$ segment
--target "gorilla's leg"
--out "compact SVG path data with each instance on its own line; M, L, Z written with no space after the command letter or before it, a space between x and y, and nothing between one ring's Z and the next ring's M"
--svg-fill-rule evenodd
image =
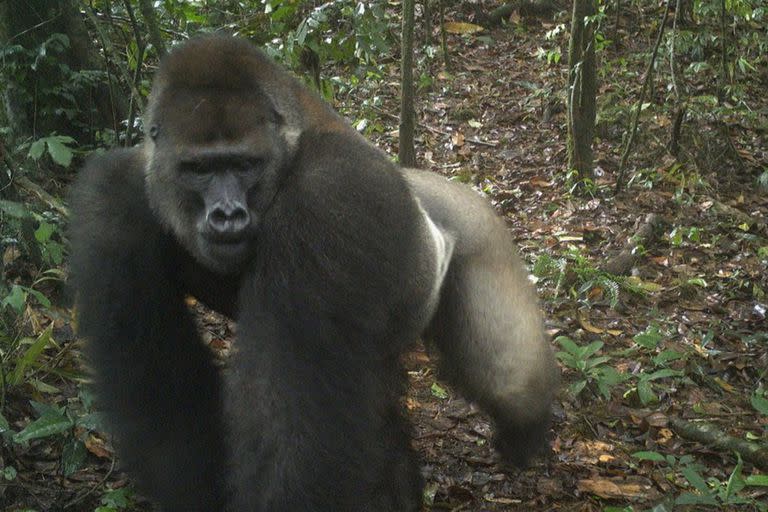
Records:
M405 169L405 175L413 191L433 221L455 241L453 256L442 287L439 305L425 335L435 342L441 354L441 368L451 382L491 414L496 424L496 446L506 459L518 465L524 465L531 455L540 450L548 430L551 403L558 379L550 347L544 333L536 296L517 254L517 250L504 224L482 198L470 189L428 172Z
M87 339L86 353L94 371L100 406L106 411L117 440L122 462L137 476L140 490L159 502L165 511L217 511L223 508L222 476L224 451L219 376L212 363L210 352L201 344L177 282L172 277L175 266L175 244L160 231L144 198L143 176L136 151L112 151L105 156L91 159L80 175L72 193L73 220L71 269L76 291L80 333Z

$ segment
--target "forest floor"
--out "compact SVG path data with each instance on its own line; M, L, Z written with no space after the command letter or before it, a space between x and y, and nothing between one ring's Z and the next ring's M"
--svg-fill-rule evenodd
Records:
M433 362L421 345L403 357L411 385L405 403L414 426L414 445L422 458L426 483L425 510L479 511L483 510L574 511L672 509L675 498L698 503L697 509L766 510L768 487L738 485L748 477L768 473L765 450L768 443L768 411L759 412L768 368L768 276L768 193L754 186L758 170L768 166L766 134L738 124L726 133L714 119L696 118L683 130L687 164L679 165L665 150L670 124L661 83L648 100L654 106L641 120L640 137L628 164L633 181L628 192L612 195L628 116L600 120L594 181L573 195L565 178L565 64L553 65L538 57L540 46L559 47L544 38L557 25L533 18L486 33L448 36L452 67L447 72L437 58L427 62L431 85L419 94L417 151L420 166L470 182L488 195L501 215L505 216L528 264L535 268L549 334L592 349L562 365L563 385L555 406L550 453L524 472L503 467L489 445L492 430L487 417L438 380ZM89 435L86 465L65 479L59 470L61 445L46 441L5 452L18 469L17 483L0 496L1 510L93 511L99 501L101 483L120 488L128 480L117 468L106 436ZM633 27L619 30L616 44L599 54L604 61L622 57L630 63L601 77L599 112L629 111L629 103L613 94L619 87L639 91L645 56L654 36L644 30L654 12ZM361 91L338 98L336 107L353 122L368 118L375 129L368 135L389 154L396 154L397 119L386 113L398 111L398 66L394 61L389 75L369 95L381 101L360 106ZM76 370L71 348L58 352L60 369L40 378L56 381L58 406L83 400L83 393L63 375ZM209 312L200 312L202 331L214 350L226 355L232 339L232 324ZM28 400L52 401L40 391L14 391L6 397L13 427L21 428L32 414ZM66 308L40 313L39 326L53 319L58 345L77 347ZM703 419L728 438L725 449L714 441L695 442L690 429ZM648 234L636 258L617 265L617 256L638 231ZM739 463L733 440L761 442L764 449ZM752 108L766 118L768 99L755 91ZM605 268L619 269L624 276L606 273ZM650 213L652 230L642 231ZM638 21L626 18L624 28Z

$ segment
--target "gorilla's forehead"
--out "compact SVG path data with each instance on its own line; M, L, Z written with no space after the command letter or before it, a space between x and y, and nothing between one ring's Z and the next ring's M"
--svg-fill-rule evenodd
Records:
M163 126L163 136L167 135L172 142L181 142L202 145L218 144L223 141L230 143L252 141L257 142L274 129L271 120L273 109L264 95L256 95L255 91L243 89L216 91L206 88L175 90L156 112L155 116Z

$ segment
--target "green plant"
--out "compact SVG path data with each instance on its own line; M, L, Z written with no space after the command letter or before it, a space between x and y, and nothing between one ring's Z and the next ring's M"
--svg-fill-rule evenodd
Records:
M28 155L33 161L39 161L47 151L53 161L57 164L66 168L70 166L74 153L73 149L68 146L77 142L71 136L51 135L50 136L41 138L32 143L29 150Z
M53 441L61 445L60 471L62 475L66 477L71 475L82 467L87 457L87 451L84 440L89 434L101 426L101 416L97 413L89 412L90 402L87 392L82 391L79 401L72 401L64 408L31 400L30 404L37 417L18 432L13 431L6 420L0 414L0 433L6 442L24 447L28 445L31 441L45 439Z
M134 493L132 489L128 487L122 487L117 489L108 489L103 495L101 499L102 506L96 508L94 512L116 512L120 510L124 510L130 508L134 501Z
M666 455L652 451L642 451L631 454L635 459L661 464L667 470L665 475L668 480L673 480L677 474L683 477L684 483L690 490L682 493L673 501L677 505L712 506L728 510L741 505L749 505L761 511L768 511L768 504L753 497L744 495L745 490L750 487L768 487L768 475L743 476L743 461L737 452L737 463L726 481L722 481L713 477L705 478L701 475L705 468L696 462L693 456L685 455L678 458L672 455Z
M569 385L569 390L574 396L578 396L588 385L596 387L598 392L606 399L610 398L611 391L614 386L625 380L629 377L607 364L612 358L608 356L595 356L605 345L602 341L595 341L585 346L578 345L572 340L565 336L559 336L554 340L565 350L556 353L556 357L567 367L576 371L579 376L577 381Z
M621 290L636 294L646 293L647 287L633 279L611 274L595 267L589 258L583 254L578 247L569 247L560 258L555 258L545 254L540 256L535 263L532 271L534 275L543 279L549 279L555 282L555 296L557 297L566 284L570 285L569 291L571 295L587 303L591 303L590 292L599 288L601 292L597 297L606 297L611 307L615 307L618 302ZM566 276L570 277L566 283ZM641 246L636 250L642 250Z

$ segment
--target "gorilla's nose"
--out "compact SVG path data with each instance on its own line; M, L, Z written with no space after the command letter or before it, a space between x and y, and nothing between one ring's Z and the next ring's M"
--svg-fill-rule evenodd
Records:
M236 237L242 233L250 224L250 217L246 208L242 205L230 202L219 202L211 208L207 215L207 224L212 233L218 236L227 237Z

